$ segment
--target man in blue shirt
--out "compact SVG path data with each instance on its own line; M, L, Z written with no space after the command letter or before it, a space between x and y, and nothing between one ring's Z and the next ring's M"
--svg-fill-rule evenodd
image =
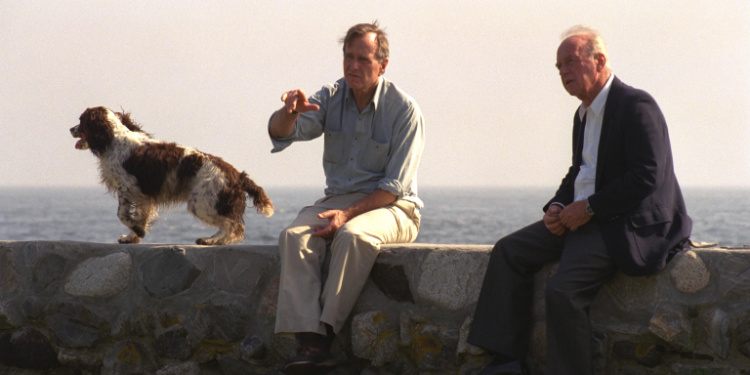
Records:
M283 369L286 374L300 374L330 370L336 365L330 352L331 342L348 317L368 277L382 243L414 242L418 233L422 203L417 194L417 171L424 144L424 121L417 103L392 83L382 77L388 64L388 39L383 31L375 23L354 25L342 40L344 55L344 77L308 98L302 90L291 90L282 95L283 106L272 115L269 121L269 133L274 146L273 152L279 152L295 141L304 141L324 136L323 166L326 177L325 196L310 206L303 208L293 223L282 232L279 239L281 270L275 332L279 334L295 334L300 343L297 356L289 360ZM330 244L330 264L326 281L320 274Z

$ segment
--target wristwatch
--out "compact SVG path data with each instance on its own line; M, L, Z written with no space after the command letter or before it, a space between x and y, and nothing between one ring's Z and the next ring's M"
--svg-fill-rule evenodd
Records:
M585 209L586 214L590 216L594 216L594 214L595 214L590 205L588 201L587 199Z

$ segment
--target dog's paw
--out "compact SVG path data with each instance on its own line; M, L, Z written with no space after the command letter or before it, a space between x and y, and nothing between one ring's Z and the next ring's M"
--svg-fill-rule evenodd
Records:
M118 238L118 243L125 244L136 244L140 243L141 239L142 238L132 233L131 234L120 236L122 237Z
M226 237L210 237L206 238L199 238L196 240L196 244L201 245L211 246L222 245L232 245L238 242L238 240L234 240Z
M206 238L199 238L196 240L196 244L201 245L209 246L218 245L222 245L223 243L216 238L212 237L208 237Z
M136 225L131 228L132 231L140 238L144 237L146 233L145 228L141 226Z

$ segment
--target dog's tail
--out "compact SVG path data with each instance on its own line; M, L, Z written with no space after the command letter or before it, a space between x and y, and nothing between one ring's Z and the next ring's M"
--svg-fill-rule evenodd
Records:
M258 213L268 217L272 216L274 212L274 207L272 201L266 194L263 188L259 186L244 172L242 172L240 177L243 190L247 192L249 196L253 198L253 205Z

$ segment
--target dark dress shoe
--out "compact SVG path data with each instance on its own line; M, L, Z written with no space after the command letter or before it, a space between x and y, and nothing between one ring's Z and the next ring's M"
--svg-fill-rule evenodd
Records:
M527 372L524 366L518 361L512 361L500 364L492 363L483 368L479 375L526 375Z
M325 374L333 370L336 366L337 362L328 350L322 350L318 348L312 348L308 347L303 349L294 357L287 361L282 370L283 373L287 375L302 375Z

